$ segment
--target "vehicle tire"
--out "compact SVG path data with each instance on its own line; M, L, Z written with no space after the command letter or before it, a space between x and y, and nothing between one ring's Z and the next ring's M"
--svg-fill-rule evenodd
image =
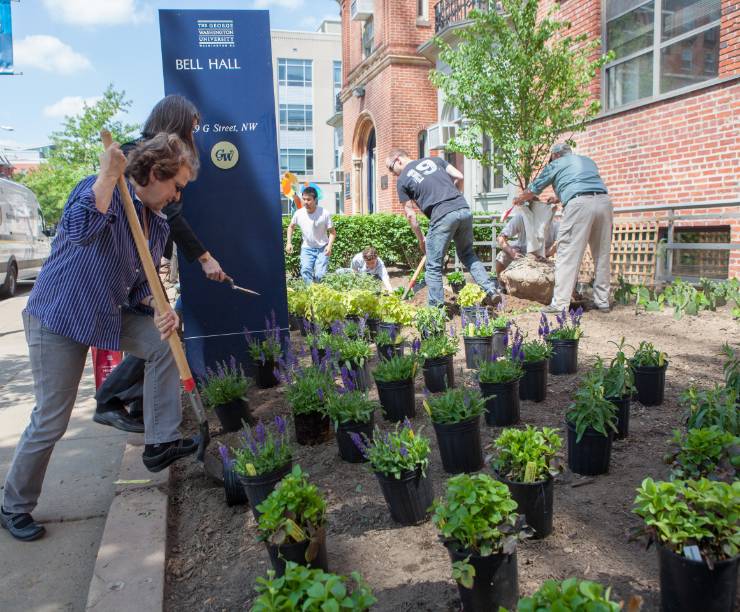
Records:
M0 298L11 298L15 295L17 287L17 275L18 277L17 265L15 262L11 262L6 276L4 284L0 288Z

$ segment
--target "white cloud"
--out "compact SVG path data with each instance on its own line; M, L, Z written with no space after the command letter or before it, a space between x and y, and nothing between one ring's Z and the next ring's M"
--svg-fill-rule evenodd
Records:
M134 23L149 22L153 20L153 8L149 5L138 0L43 0L47 10L54 19L69 24L86 26L101 25L112 25Z
M46 35L30 35L16 42L14 52L15 64L20 68L35 68L67 75L89 69L93 66L88 58L72 49L71 47L55 37Z
M83 110L85 106L91 106L101 99L101 96L96 96L85 98L78 96L66 96L52 104L44 107L43 112L44 116L52 118L62 118L68 116L74 116L80 114Z
M257 9L283 8L294 9L301 7L303 4L303 0L254 0L252 8Z

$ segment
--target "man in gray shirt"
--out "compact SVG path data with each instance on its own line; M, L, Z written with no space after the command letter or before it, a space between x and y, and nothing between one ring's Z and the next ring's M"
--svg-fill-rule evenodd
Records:
M512 202L518 206L540 194L547 186L552 185L557 198L548 198L549 203L562 202L564 212L558 236L558 246L555 273L555 287L552 303L542 312L555 313L568 308L586 246L590 245L595 271L593 294L594 306L601 312L609 312L610 270L610 250L612 231L613 208L605 186L599 174L596 164L589 157L573 154L569 145L562 143L553 146L550 161L528 187Z

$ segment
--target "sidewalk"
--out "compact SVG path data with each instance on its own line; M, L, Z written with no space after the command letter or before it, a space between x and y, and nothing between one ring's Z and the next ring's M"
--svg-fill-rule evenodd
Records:
M115 488L113 483L117 477L127 434L91 422L95 406L93 373L89 361L80 386L77 402L67 433L57 444L47 471L43 493L33 517L46 525L47 533L41 540L30 543L17 542L4 530L0 528L0 610L12 612L84 611L100 541ZM8 471L16 443L27 424L34 403L32 379L21 318L30 287L21 284L19 295L12 299L0 301L0 489Z

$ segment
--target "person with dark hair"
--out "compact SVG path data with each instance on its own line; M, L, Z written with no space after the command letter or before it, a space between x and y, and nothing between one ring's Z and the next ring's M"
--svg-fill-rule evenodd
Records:
M328 259L331 255L333 244L336 238L336 231L333 225L330 214L318 204L318 193L315 187L307 186L302 190L302 198L303 206L294 213L287 230L286 247L286 253L290 254L293 250L292 240L293 235L296 225L301 229L302 237L302 244L300 252L301 275L305 283L319 282L326 274L328 267Z
M22 315L33 377L36 402L28 425L20 438L6 479L0 514L0 523L15 538L26 542L41 537L46 530L31 517L41 492L44 477L54 446L67 429L90 345L109 350L125 350L145 360L144 402L146 426L143 462L154 473L197 450L197 442L180 436L181 409L179 373L166 338L178 329L178 317L170 307L161 312L157 310L126 217L117 181L126 167L129 180L127 185L155 262L160 261L169 230L163 210L197 174L198 160L178 136L162 133L136 147L127 159L116 144L100 154L100 174L83 179L73 190L65 206L50 255L41 270Z
M444 257L452 240L455 244L456 251L465 268L469 270L474 280L486 293L486 304L493 306L500 302L500 295L484 266L476 256L473 247L473 234L472 215L469 205L457 187L457 182L463 179L462 173L440 157L427 157L413 161L404 149L393 149L388 156L385 164L390 172L398 177L397 190L400 202L405 205L405 215L419 242L420 248L427 255L425 280L428 288L428 302L430 306L441 306L444 302L444 292L442 282L442 270ZM430 221L429 228L425 238L418 224L414 203Z
M142 403L145 362L133 355L128 355L109 375L96 393L97 407L93 418L95 422L129 432L141 433L145 430L142 415ZM200 121L200 115L195 105L186 98L179 95L168 95L156 104L145 121L139 142L146 141L162 131L179 136L197 159L197 149L195 145L193 134ZM183 202L179 198L167 205L163 210L170 228L170 234L164 250L164 257L171 258L173 253L172 243L177 244L179 251L189 263L198 260L207 278L216 281L224 281L225 275L219 263L205 248L192 229L182 213ZM137 142L124 144L121 149L127 153L137 146ZM125 409L126 404L130 407L130 413Z
M352 258L350 265L350 269L353 273L374 275L381 280L385 289L389 292L393 292L393 288L390 282L390 278L383 260L379 257L376 249L372 246L368 246Z

